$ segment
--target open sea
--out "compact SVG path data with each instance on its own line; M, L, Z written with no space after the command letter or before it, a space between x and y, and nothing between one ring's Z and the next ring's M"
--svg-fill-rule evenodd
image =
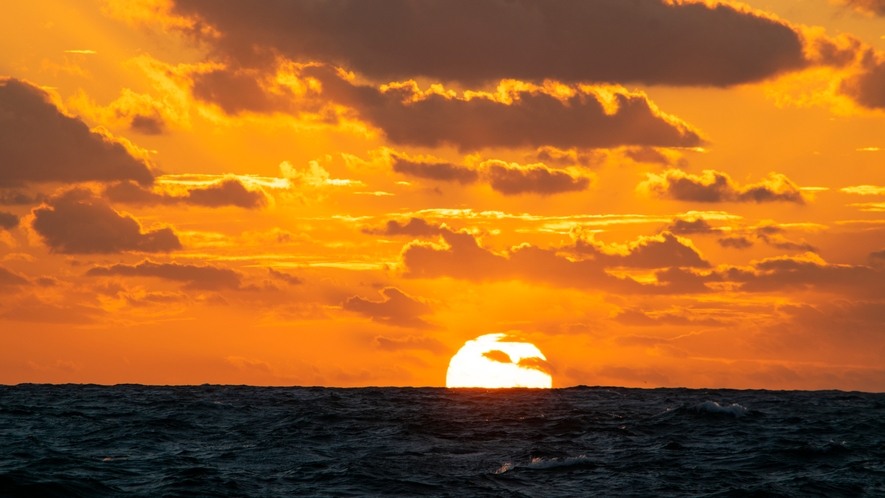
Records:
M513 497L536 496L885 497L885 394L830 391L800 391L657 389L652 390L592 387L545 390L452 390L440 388L275 388L238 386L22 385L0 387L0 497L182 496L490 496Z

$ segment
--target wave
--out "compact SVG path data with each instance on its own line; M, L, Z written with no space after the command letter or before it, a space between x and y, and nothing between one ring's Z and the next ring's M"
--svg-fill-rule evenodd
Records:
M719 403L712 401L705 401L689 408L693 411L700 413L706 413L722 415L729 415L738 418L743 417L749 413L749 410L745 407L736 403L729 405L720 405Z

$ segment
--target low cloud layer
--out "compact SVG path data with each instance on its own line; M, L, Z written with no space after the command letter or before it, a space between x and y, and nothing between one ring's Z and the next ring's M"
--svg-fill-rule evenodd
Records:
M692 175L676 169L670 169L659 175L651 173L647 174L648 180L640 184L639 188L655 196L683 201L709 203L736 202L787 202L805 204L805 199L800 188L782 174L771 173L768 178L758 183L740 186L724 173L706 169L702 175Z
M394 220L388 220L384 226L377 228L366 227L361 229L362 233L373 235L402 236L423 237L435 236L442 233L443 228L437 225L429 223L422 218L418 218L412 217L405 223Z
M235 179L228 179L212 185L188 189L184 195L174 195L164 192L157 192L143 188L132 182L121 182L107 187L102 195L111 201L118 203L142 205L165 205L180 204L218 208L216 207L234 206L246 209L258 209L267 205L267 196L259 190L249 190L239 181Z
M432 158L413 159L401 154L391 154L392 169L396 172L414 177L436 181L455 182L462 184L481 182L487 183L494 190L506 196L528 194L549 195L587 190L592 183L592 176L571 170L552 169L541 163L524 165L497 160L487 160L474 167L453 164Z
M87 276L97 277L108 276L143 277L151 277L185 284L184 288L200 290L217 290L230 289L235 290L241 288L241 277L239 273L227 268L222 268L211 265L197 265L173 263L157 263L147 260L135 265L118 264L107 267L93 267L86 272Z
M125 252L167 252L182 249L181 244L176 234L168 227L145 231L138 221L131 216L118 213L103 200L94 196L90 190L75 189L49 199L46 204L33 210L33 219L32 226L52 252L64 254L105 254Z
M144 160L135 157L119 142L93 132L79 119L66 116L52 103L48 94L39 88L21 80L0 78L0 187L17 187L29 183L103 181L132 180L144 185L153 183L153 175Z
M526 244L514 247L505 253L497 253L481 246L475 236L469 233L444 230L442 236L448 247L416 242L409 243L401 253L406 278L434 278L447 277L478 282L491 281L522 280L559 287L602 290L628 294L670 294L708 292L704 284L705 278L686 270L679 270L679 266L706 268L710 266L696 251L669 234L644 238L616 251L591 241L578 241L574 246L544 249ZM619 267L657 269L657 284L644 284L629 277L616 277L605 270Z
M374 301L355 296L348 298L343 304L343 309L361 314L379 322L401 327L422 329L435 328L435 327L419 317L434 313L432 309L428 304L393 287L386 287L379 292L386 298L382 301Z
M451 145L462 151L473 151L488 148L533 148L552 146L560 149L614 147L623 145L696 147L704 143L699 131L687 124L660 112L643 93L629 92L622 88L607 87L600 89L584 86L550 88L511 81L503 81L495 93L469 92L460 95L433 89L422 92L413 81L379 87L355 83L332 66L312 65L292 70L277 68L266 74L241 69L229 68L193 75L193 94L197 99L219 105L227 114L237 114L245 111L266 114L281 112L298 115L305 113L331 114L323 119L334 121L339 118L325 105L330 102L351 108L360 120L380 129L392 144L431 147ZM286 78L318 81L300 96L290 87L274 87L278 70L290 71ZM442 174L444 166L429 167L427 174Z

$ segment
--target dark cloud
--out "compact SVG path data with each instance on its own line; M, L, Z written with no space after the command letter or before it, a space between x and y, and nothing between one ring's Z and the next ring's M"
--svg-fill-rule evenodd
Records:
M862 70L841 82L839 90L843 94L848 96L861 106L872 109L885 109L885 58L871 50L864 52L861 63Z
M31 283L28 279L4 267L0 266L0 292L6 292L13 291L22 286L30 285Z
M304 283L303 279L293 275L275 270L272 268L268 268L268 271L272 278L282 281L290 285L299 285Z
M0 229L11 230L19 225L19 218L15 215L11 213L0 211Z
M419 237L427 237L441 234L441 227L437 225L432 224L421 218L416 218L412 217L404 224L395 220L389 220L383 227L377 228L362 228L361 231L366 234L395 236L400 235Z
M169 227L144 231L138 221L127 215L121 215L111 208L104 200L97 198L88 190L75 189L50 199L44 205L33 210L34 219L31 226L43 239L52 252L66 254L102 254L132 251L137 252L168 252L182 248L179 239Z
M373 341L377 348L387 351L414 350L421 350L428 351L436 355L446 355L450 353L450 349L437 339L429 337L425 337L409 336L401 338L390 338L382 336L376 336Z
M473 84L510 78L539 81L549 78L567 82L612 81L672 85L726 86L760 80L806 66L800 35L784 23L726 4L709 5L691 2L600 0L595 1L497 0L442 0L414 2L406 0L358 0L267 2L256 5L206 0L175 0L177 13L202 20L192 31L198 37L203 24L213 25L222 36L204 38L217 52L251 67L269 63L277 54L299 62L321 61L339 64L382 82L424 76L432 79Z
M574 88L571 98L547 92L541 87L528 89L518 85L506 90L508 97L502 100L498 95L480 93L462 97L433 91L423 92L413 83L377 87L357 84L332 67L315 65L300 68L298 76L321 82L322 93L296 97L287 90L268 93L274 96L272 102L253 103L235 89L223 87L210 90L203 88L211 84L222 85L225 79L207 79L215 72L195 76L193 92L196 98L218 104L228 113L247 111L264 113L281 112L293 114L331 112L325 104L331 102L351 108L358 118L382 130L393 144L433 147L451 144L463 152L498 147L508 148L553 146L562 149L576 148L603 148L624 145L675 146L693 147L704 143L697 130L682 122L661 113L644 94L615 90L607 97ZM402 163L400 167L428 175L446 174L445 165L425 166ZM272 85L273 77L246 72L241 78L267 78L267 85ZM218 69L217 73L240 73L231 69ZM256 81L257 91L266 92ZM334 122L338 119L334 114L327 118ZM449 174L459 174L457 168Z
M267 196L260 190L250 191L239 180L231 178L209 186L189 189L186 194L181 196L147 190L132 182L121 182L107 187L102 195L113 202L142 205L181 204L209 207L235 206L247 209L258 209L267 205Z
M147 135L162 135L166 130L166 123L160 115L139 115L134 116L131 120L130 127L133 131Z
M704 218L697 218L691 221L680 218L674 219L674 220L665 230L677 235L700 234L708 234L720 231L719 229L712 226Z
M408 159L395 154L391 154L392 168L395 172L421 178L442 181L453 182L457 182L461 184L467 184L476 182L479 177L478 173L474 170L465 166L461 166L443 162L436 162L413 160Z
M649 174L649 179L640 185L658 197L670 198L683 201L715 203L726 202L791 202L804 205L805 199L800 188L783 175L774 173L770 174L768 178L759 183L746 185L742 187L733 182L727 174L706 169L701 176L688 174L680 170L670 169L661 175Z
M605 160L606 156L606 152L595 150L578 150L574 149L562 150L549 146L545 146L537 149L535 153L529 156L536 161L561 166L577 166L590 167L597 166Z
M436 327L420 318L422 316L432 314L433 310L428 304L393 287L386 287L379 292L386 298L382 301L373 301L356 296L348 298L343 304L343 309L361 314L379 322L408 328L427 329Z
M694 247L668 232L663 232L655 237L642 238L637 242L629 245L627 253L613 253L607 252L602 244L581 239L577 240L573 252L589 257L603 266L609 267L654 268L681 267L708 268L710 264L702 258Z
M94 277L109 276L152 277L186 284L184 288L202 290L212 290L231 289L236 290L241 288L241 277L239 273L233 270L209 265L202 266L176 263L157 263L146 260L135 265L118 264L107 267L93 267L87 271L85 275Z
M883 250L879 251L873 252L869 254L869 259L874 262L885 262L885 250Z
M829 264L815 257L799 256L767 259L757 263L751 269L731 268L719 272L724 280L738 283L738 290L746 292L781 292L785 290L812 290L870 297L880 297L885 295L885 273L877 267Z
M528 357L518 360L520 361L516 364L521 368L536 370L540 371L549 375L556 374L556 369L549 362L539 357Z
M0 205L5 205L9 206L14 205L25 205L38 204L44 201L47 197L42 194L30 194L17 190L0 190Z
M730 236L718 239L717 242L720 246L727 248L741 249L745 249L753 246L754 244L753 240L747 237L743 236Z
M87 125L77 118L70 117L60 112L43 90L21 80L0 78L0 187L14 187L29 183L133 180L145 185L153 183L153 175L143 160L133 157L122 144L90 131Z
M490 360L501 363L512 363L512 359L506 352L498 350L493 350L482 353L482 356Z
M448 245L447 249L412 241L403 251L404 276L408 278L436 278L447 277L471 281L495 281L518 280L541 283L559 287L606 290L611 292L631 294L663 294L709 292L704 285L709 278L676 269L657 272L659 284L643 284L628 277L616 277L607 272L606 268L622 267L651 268L678 265L709 267L692 248L682 245L672 234L647 239L631 245L629 253L607 254L601 248L591 243L583 242L572 247L545 249L525 244L513 248L505 254L496 253L480 246L475 236L469 233L444 230L442 236ZM581 256L581 260L565 256L568 252Z
M879 16L885 16L885 0L840 0L841 3L858 11L865 14Z
M644 163L668 165L672 163L669 157L660 151L652 147L632 147L624 149L623 153L626 157L636 162Z
M514 164L508 164L502 161L493 160L483 163L485 175L492 189L506 195L516 195L528 193L545 195L586 190L590 185L590 178L583 176L573 176L568 172L560 170L552 170L541 164L526 166L522 167Z

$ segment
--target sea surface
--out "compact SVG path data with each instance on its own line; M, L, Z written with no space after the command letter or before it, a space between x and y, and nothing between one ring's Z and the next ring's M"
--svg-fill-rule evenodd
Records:
M0 496L384 496L521 497L584 496L841 497L885 496L885 394L831 391L805 392L747 390L637 389L589 387L547 390L451 390L439 388L275 388L236 386L22 385L0 387Z

